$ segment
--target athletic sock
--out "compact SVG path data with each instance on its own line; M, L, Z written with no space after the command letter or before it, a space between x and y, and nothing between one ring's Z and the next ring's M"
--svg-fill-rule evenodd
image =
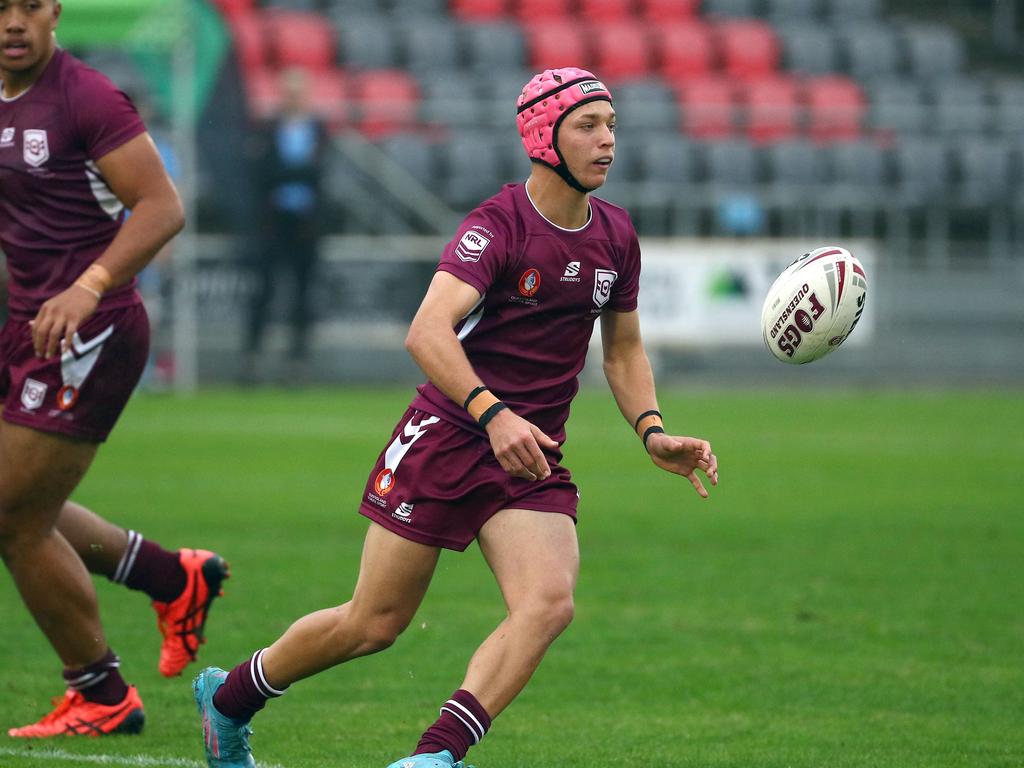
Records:
M146 540L137 532L128 530L128 544L114 573L109 579L131 589L145 592L153 600L159 602L171 602L184 591L187 581L187 575L176 552L169 552L153 542Z
M287 686L281 689L276 689L267 682L264 672L262 659L266 649L259 650L248 660L240 664L230 671L224 683L215 693L213 699L214 705L221 714L239 721L249 721L253 715L264 707L268 699L280 697L286 692Z
M459 688L442 706L439 718L423 734L413 755L435 753L445 750L451 752L457 762L464 758L470 747L478 743L489 730L491 723L490 717L471 692Z
M109 648L106 655L98 661L84 667L75 669L65 668L63 675L67 687L80 692L86 700L105 705L112 705L124 700L128 690L128 686L121 676L119 669L120 664L119 659Z

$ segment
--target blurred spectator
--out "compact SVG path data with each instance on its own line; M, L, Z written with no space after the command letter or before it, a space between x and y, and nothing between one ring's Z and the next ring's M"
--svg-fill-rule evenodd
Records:
M259 132L255 161L259 208L256 226L260 228L262 236L254 254L256 283L249 314L242 379L250 383L257 378L265 328L278 272L285 271L291 274L293 288L289 311L292 334L290 352L292 365L286 375L287 381L301 381L306 375L310 320L309 289L315 269L321 231L322 190L321 175L328 144L326 125L309 108L309 75L304 69L289 69L282 72L280 112Z

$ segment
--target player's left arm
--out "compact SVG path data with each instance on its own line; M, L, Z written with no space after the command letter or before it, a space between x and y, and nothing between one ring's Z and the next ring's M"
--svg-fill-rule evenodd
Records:
M75 284L43 304L32 324L34 348L38 357L50 357L69 346L79 327L96 309L104 292L128 283L184 226L184 213L182 203L149 134L142 133L95 161L110 190L131 213L109 246Z
M698 438L668 435L664 431L658 407L653 372L642 342L638 312L634 310L629 312L605 311L601 317L604 373L621 412L645 443L645 447L653 462L661 468L686 477L701 497L708 498L708 493L696 470L702 472L712 485L718 485L717 460L708 441Z

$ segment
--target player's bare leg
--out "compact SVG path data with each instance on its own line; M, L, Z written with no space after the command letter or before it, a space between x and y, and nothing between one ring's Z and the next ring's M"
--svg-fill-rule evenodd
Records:
M37 724L9 731L11 736L40 737L79 732L70 723L82 720L104 721L92 731L109 732L124 726L135 731L142 728L141 702L120 676L117 660L108 647L102 629L94 586L82 561L55 525L65 500L84 475L96 454L96 445L0 422L0 555L11 574L25 604L65 666L65 677L71 690L57 710Z
M212 667L202 671L194 683L194 693L202 720L208 765L226 768L254 766L248 743L248 721L270 699L281 695L290 684L352 659L387 649L408 625L421 604L437 564L440 550L405 539L372 522L365 540L357 583L351 600L338 607L317 611L298 620L270 647L260 651L228 673Z
M416 768L460 768L467 750L485 735L493 719L516 697L532 676L550 645L573 620L573 596L579 568L578 544L573 519L561 514L507 508L491 518L482 528L478 538L483 553L501 589L509 614L474 653L461 687L442 706L440 716L422 736L413 755L393 763L389 768L409 766Z

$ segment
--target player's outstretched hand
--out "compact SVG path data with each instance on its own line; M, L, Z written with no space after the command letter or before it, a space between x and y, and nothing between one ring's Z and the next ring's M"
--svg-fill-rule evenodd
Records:
M709 494L697 473L699 469L714 487L718 482L718 469L717 460L708 441L689 437L672 436L662 433L654 433L648 438L647 451L656 465L663 469L686 477L701 497L708 498Z
M489 436L493 452L502 468L511 475L533 481L550 477L550 468L541 448L557 450L558 444L532 423L515 414L508 408L497 414L487 425L486 430Z
M87 289L77 285L72 286L43 303L35 318L30 323L32 333L34 350L37 357L49 358L68 349L72 343L73 338L83 322L94 312L100 300Z

